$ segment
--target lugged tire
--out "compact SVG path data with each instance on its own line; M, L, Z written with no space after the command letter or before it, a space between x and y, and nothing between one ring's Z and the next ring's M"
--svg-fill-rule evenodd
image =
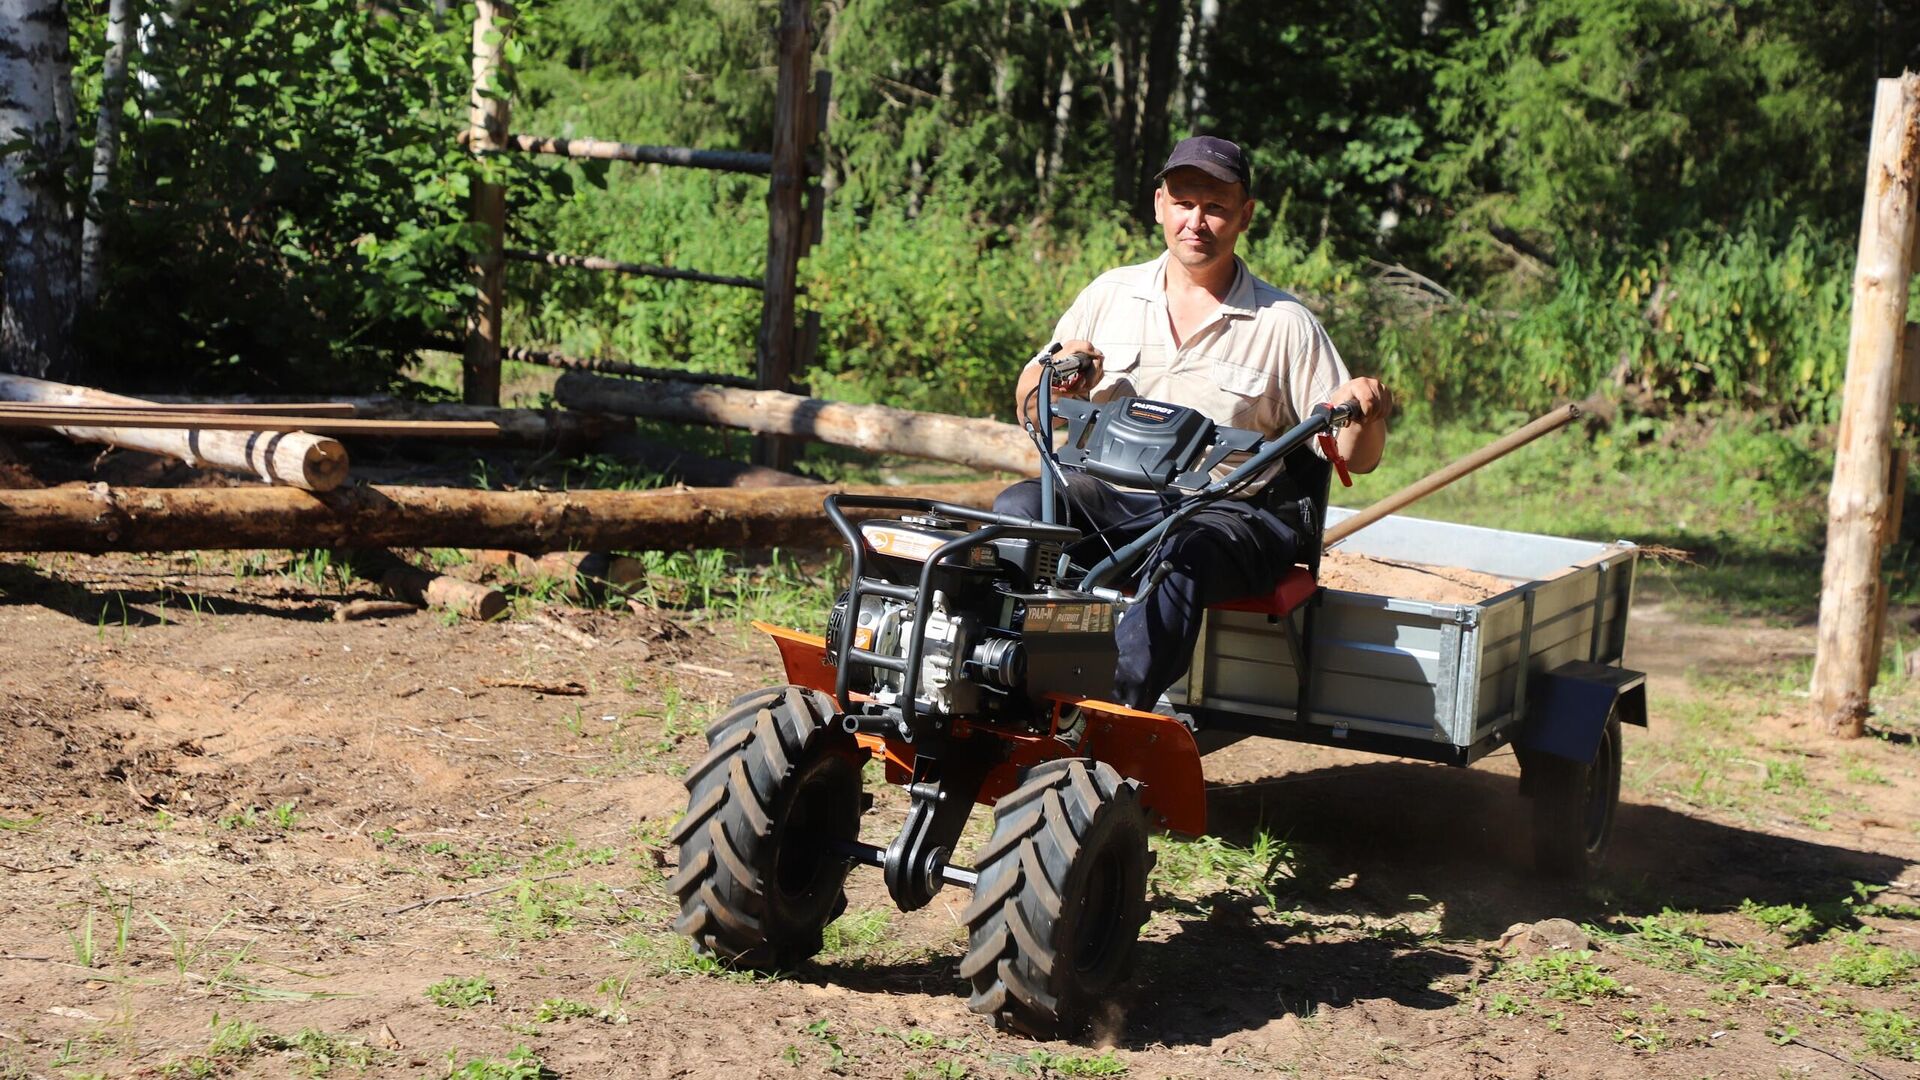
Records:
M1602 866L1611 838L1617 809L1623 757L1619 718L1609 717L1592 763L1581 763L1543 753L1530 754L1522 764L1534 803L1534 849L1536 869L1545 876L1573 880L1588 878Z
M830 724L835 712L830 698L816 691L790 686L743 695L707 732L709 751L687 776L688 810L670 838L679 848L679 868L670 885L682 908L674 927L700 951L740 968L775 970L792 968L821 950L823 928L845 909L844 881L851 864L828 850L834 840L857 838L861 813L861 756L852 735Z
M1139 801L1138 784L1101 762L1067 758L1035 766L1023 776L1021 786L997 802L993 835L980 855L974 898L963 916L969 930L969 948L959 972L973 987L969 1006L1002 1027L1040 1038L1071 1037L1092 1021L1091 1010L1127 979L1138 934L1146 916L1146 883L1151 864L1147 819Z

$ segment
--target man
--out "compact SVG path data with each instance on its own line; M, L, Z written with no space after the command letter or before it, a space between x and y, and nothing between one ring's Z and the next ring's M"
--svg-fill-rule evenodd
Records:
M1158 175L1153 206L1168 252L1148 263L1111 270L1084 289L1054 330L1063 353L1086 352L1095 362L1056 393L1100 402L1132 395L1195 408L1219 424L1276 436L1320 404L1358 403L1363 417L1338 433L1338 448L1353 472L1370 472L1380 461L1393 399L1373 378L1351 378L1325 331L1298 300L1253 276L1234 249L1255 213L1248 162L1240 147L1224 139L1201 135L1179 143ZM1302 520L1287 512L1306 492L1282 474L1237 498L1216 503L1167 535L1149 565L1169 564L1169 573L1117 625L1116 699L1134 708L1151 709L1187 669L1207 605L1269 592L1300 555ZM1121 489L1081 474L1069 474L1066 521L1101 538L1082 542L1081 553L1098 556L1164 517L1166 503L1159 494ZM1039 482L1030 480L1012 486L995 501L997 512L1040 517ZM1016 408L1031 424L1041 367L1029 363L1017 383Z

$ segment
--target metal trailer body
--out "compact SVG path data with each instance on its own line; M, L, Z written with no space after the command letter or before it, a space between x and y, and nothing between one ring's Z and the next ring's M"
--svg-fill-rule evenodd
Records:
M1577 760L1591 760L1600 729L1617 708L1621 721L1645 725L1644 676L1620 667L1638 550L1631 542L1598 543L1393 515L1343 540L1340 550L1381 559L1468 569L1511 581L1514 587L1476 603L1458 605L1329 588L1291 614L1293 635L1272 616L1212 609L1206 616L1189 675L1169 693L1170 701L1195 717L1202 731L1285 738L1465 765L1511 742ZM1308 709L1302 714L1296 656L1306 656ZM1336 508L1326 514L1330 526L1354 513Z

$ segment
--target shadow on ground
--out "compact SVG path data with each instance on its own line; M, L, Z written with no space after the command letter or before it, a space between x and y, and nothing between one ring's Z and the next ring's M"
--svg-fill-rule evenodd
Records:
M68 582L22 563L0 563L0 605L37 605L88 625L109 629L152 627L203 615L263 615L286 620L313 622L330 620L335 603L348 598L340 595L302 592L300 602L273 606L228 596L204 596L191 591L165 587L94 587Z

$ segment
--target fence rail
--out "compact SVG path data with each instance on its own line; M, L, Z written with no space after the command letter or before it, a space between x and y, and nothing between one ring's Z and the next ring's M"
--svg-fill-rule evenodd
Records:
M820 334L817 313L797 313L798 261L820 238L824 197L821 161L808 155L825 131L831 74L819 71L808 88L814 30L807 0L779 0L778 63L773 152L724 151L624 143L602 139L545 137L510 133L510 104L504 92L505 40L517 15L510 0L478 0L473 37L473 90L468 127L459 141L476 156L504 151L768 175L769 242L765 277L756 279L626 262L593 255L575 255L506 248L505 192L484 180L476 185L474 214L488 241L472 266L478 295L468 322L463 395L468 404L499 404L499 361L504 358L557 367L763 389L790 390L810 362ZM760 290L763 299L753 378L656 369L620 362L569 357L548 351L506 347L503 342L504 263L509 260ZM767 435L755 445L758 463L782 468L791 462L793 443Z
M502 254L508 260L660 278L745 288L764 291L764 281L747 277L723 275L663 266L625 262L597 256L586 256L508 248Z

